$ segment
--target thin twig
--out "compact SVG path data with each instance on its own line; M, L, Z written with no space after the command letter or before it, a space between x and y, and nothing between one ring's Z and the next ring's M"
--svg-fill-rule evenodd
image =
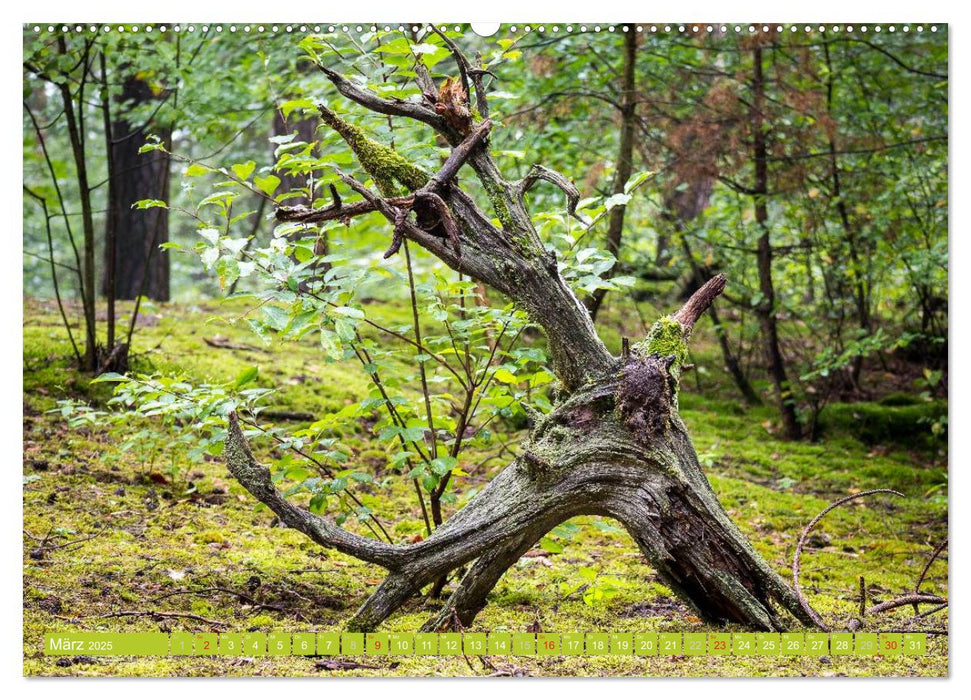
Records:
M800 557L809 535L824 516L836 508L850 501L878 493L885 493L903 497L903 493L890 489L873 489L844 497L832 503L811 520L802 533L798 541L795 549L792 568L793 574L794 592L802 608L822 631L830 631L829 627L824 623L822 619L809 603L802 591L799 579L800 571Z

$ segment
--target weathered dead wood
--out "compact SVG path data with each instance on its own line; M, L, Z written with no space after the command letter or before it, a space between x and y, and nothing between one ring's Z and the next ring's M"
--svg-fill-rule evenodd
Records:
M940 606L927 614L932 614L947 606L947 599L936 595L919 593L919 589L930 567L946 545L946 540L935 550L918 578L914 592L895 597L867 608L867 593L864 575L859 576L860 599L859 604L859 619L850 620L850 629L861 629L867 617L910 605L919 613L919 604L936 604ZM889 489L873 489L844 497L832 503L811 520L802 533L795 548L792 568L794 589L800 605L817 626L824 631L831 631L804 596L799 579L801 571L800 561L802 552L809 535L826 514L850 501L879 493L885 493L903 497L902 493ZM919 614L914 619L921 618Z
M347 204L333 191L334 202L316 213L287 209L278 215L289 220L333 220L377 211L393 225L392 253L407 238L454 269L511 297L544 331L560 387L551 413L537 417L519 456L423 542L403 544L384 543L352 533L286 500L274 485L267 468L254 459L235 415L231 415L224 457L234 477L285 524L320 544L388 570L388 575L347 624L352 629L373 630L423 588L468 564L468 570L440 612L427 621L425 630L470 623L503 573L555 526L579 514L612 517L623 524L660 578L707 620L739 623L761 631L786 629L785 613L811 625L814 621L792 589L754 549L721 506L702 469L677 410L677 388L692 327L725 286L724 276L715 277L672 316L660 319L644 342L628 347L621 359L609 354L582 304L560 275L555 255L538 236L522 196L538 179L560 187L573 203L577 189L564 177L538 166L520 183L505 181L489 152L486 138L493 124L468 110L468 81L484 99L468 60L448 42L460 67L461 83L447 81L436 91L427 70L416 64L416 74L426 102L387 99L360 87L327 67L320 68L342 95L373 112L418 120L434 128L454 148L437 175L429 175L321 105L321 118L344 139L375 184L376 192L349 174L338 171L339 180L362 198ZM455 181L462 164L469 164L489 199L497 225Z
M632 397L619 366L563 399L548 416L539 418L521 455L425 541L393 546L355 535L286 501L273 485L267 469L254 460L234 415L231 419L225 459L241 484L275 513L283 523L306 534L316 542L388 569L388 576L348 623L352 629L373 630L413 595L451 571L472 564L442 609L422 627L427 630L470 623L503 573L550 530L573 516L595 514L620 520L659 575L706 619L739 622L756 629L779 630L787 627L775 605L799 619L809 621L792 590L753 549L718 502L704 474L673 404L641 406L656 419L642 423L630 422L618 405L631 405L641 393L654 394L640 386ZM672 357L650 354L649 348L631 352L626 365L654 368L640 374L642 382L656 382L661 392L670 392ZM689 302L689 309L704 302Z
M679 311L674 314L673 318L681 323L690 333L697 321L713 303L714 299L722 293L727 284L727 278L722 274L717 274L706 282L701 288L696 291Z
M589 223L577 215L576 208L580 200L580 192L573 182L558 172L538 164L534 164L528 174L514 186L520 201L538 181L542 180L557 186L567 197L567 210L570 215L575 217L585 224Z

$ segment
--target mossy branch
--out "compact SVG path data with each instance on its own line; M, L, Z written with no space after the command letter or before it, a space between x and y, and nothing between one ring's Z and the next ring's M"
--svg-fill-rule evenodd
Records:
M681 372L687 360L687 344L694 326L697 321L707 310L724 289L728 279L722 274L718 274L697 290L681 308L673 315L660 317L652 327L644 341L634 346L634 353L644 356L654 355L673 358L668 373L678 382Z
M385 197L396 197L402 193L395 183L398 183L409 191L419 190L429 182L430 175L410 162L392 149L368 137L362 129L349 123L321 103L318 108L324 122L338 133L351 148L362 167L373 179L380 193Z

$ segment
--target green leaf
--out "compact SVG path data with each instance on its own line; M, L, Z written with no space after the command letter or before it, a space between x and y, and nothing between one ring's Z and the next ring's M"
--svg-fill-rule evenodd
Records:
M280 184L281 182L280 178L274 175L270 174L265 176L258 176L254 178L254 184L267 195L272 196Z
M340 316L344 316L356 319L364 319L365 317L363 310L351 307L341 306L340 307L336 307L330 310L330 313Z
M168 205L163 200L155 199L143 199L135 202L131 207L138 210L154 208L163 208L167 209Z
M631 199L631 195L625 194L615 194L604 200L604 205L608 211L609 210L617 206L626 205Z
M256 163L251 160L244 164L236 164L232 165L232 169L235 175L241 180L247 180L254 171L256 167Z
M270 305L266 305L262 309L263 314L266 319L269 326L275 330L280 331L284 329L289 322L289 316L285 310L279 307Z
M258 377L259 371L258 367L252 366L241 371L237 376L234 383L235 388L238 389L253 381Z
M336 360L340 360L343 354L339 339L336 333L327 329L321 329L321 336L320 340L321 346L329 358Z
M401 437L407 442L412 442L416 443L424 439L425 432L423 427L410 427L399 430Z
M201 236L207 241L213 245L217 245L220 233L217 229L211 228L198 229L197 233Z
M597 577L597 570L592 567L580 567L578 572L581 578L585 580L590 582L594 581Z
M186 177L194 177L204 175L210 172L210 169L200 164L196 163L191 163L184 173Z
M123 382L129 378L121 374L112 372L108 372L100 375L91 381L91 383Z
M494 375L496 380L505 384L513 384L518 383L519 379L510 371L504 368L499 368Z
M443 476L457 466L458 462L456 458L449 456L444 456L432 460L430 464L431 469L437 474Z
M315 105L312 99L294 99L283 102L280 106L280 110L285 118L289 118L290 114L297 109L314 109Z

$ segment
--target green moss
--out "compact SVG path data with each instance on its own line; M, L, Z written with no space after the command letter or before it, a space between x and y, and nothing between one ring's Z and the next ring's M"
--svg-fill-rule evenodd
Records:
M514 231L515 227L513 222L505 200L505 194L498 185L494 185L486 181L485 186L487 195L493 207L494 211L504 230L509 231Z
M675 358L669 370L677 388L681 377L682 369L688 357L688 352L684 329L681 323L669 316L662 316L654 323L645 340L633 346L634 352L643 355L656 355L663 358L670 357Z
M824 435L852 435L869 445L899 446L912 449L935 450L946 444L946 432L936 435L932 431L932 426L947 415L947 405L940 401L906 405L900 405L899 400L890 404L865 402L827 406L820 415L820 428Z
M322 118L332 128L339 133L355 154L360 164L372 178L383 196L390 197L402 194L395 183L400 183L409 191L418 190L428 182L429 175L403 157L394 150L369 138L362 129L345 121L329 110L321 109Z
M662 357L674 356L676 365L680 368L687 359L687 346L684 336L684 326L669 316L663 316L653 325L644 343L647 354L656 354Z
M61 548L38 560L30 555L37 541L24 534L22 565L24 605L24 675L121 676L467 676L493 673L474 657L413 657L371 658L366 669L321 672L314 657L188 657L106 657L64 668L41 652L42 635L53 630L156 631L209 631L194 619L101 618L120 609L196 613L225 624L225 631L338 631L376 587L384 571L315 545L299 532L270 526L274 519L235 483L220 460L192 464L197 492L185 496L175 484L146 481L147 466L136 454L118 449L125 437L122 429L68 429L56 415L42 413L65 396L104 398L104 385L89 386L64 357L70 352L53 305L29 301L24 308L24 474L33 478L23 486L23 529L35 537L65 527L68 540L102 533L77 548ZM853 490L892 486L908 498L863 500L829 514L817 530L823 538L804 556L803 575L810 601L831 620L846 619L856 608L857 575L864 570L875 591L909 591L928 556L927 543L946 538L947 492L925 495L946 478L946 457L870 447L853 429L853 406L832 405L825 409L846 422L829 426L818 444L781 441L772 406L744 409L722 369L717 346L704 326L692 333L691 360L709 371L682 377L681 414L720 501L753 545L782 576L790 577L791 551L800 529L832 500ZM705 625L675 601L618 523L585 516L570 521L580 527L557 556L534 551L503 576L469 631L524 631L538 622L545 632L747 631L736 626ZM192 379L230 380L245 366L260 365L260 384L277 387L276 406L321 414L367 394L367 384L355 366L324 363L313 339L254 350L215 350L202 340L218 333L238 344L259 346L244 324L229 323L247 309L245 300L193 309L179 304L156 305L157 323L137 329L134 351L162 350L139 358L139 369L182 372ZM947 676L948 639L933 638L927 656L890 658L832 657L827 665L812 657L493 657L494 666L533 676L815 676L824 675ZM396 480L368 500L399 542L425 533L410 481ZM584 583L578 568L590 567L623 583L614 598L591 605L567 591ZM495 447L468 456L471 478L454 478L459 502L491 479L505 465L505 456L475 468ZM414 632L442 603L416 597L381 627L388 631ZM367 426L348 426L342 439L355 449L354 465L378 460L384 448ZM933 568L925 590L948 595L946 565ZM407 306L380 308L382 317L410 318ZM260 608L214 588L240 592L272 607ZM612 337L631 337L635 330L616 324ZM903 608L887 617L887 626L912 614ZM498 439L516 444L518 437L503 430ZM894 431L906 429L903 414L896 414ZM346 525L366 533L353 518Z

